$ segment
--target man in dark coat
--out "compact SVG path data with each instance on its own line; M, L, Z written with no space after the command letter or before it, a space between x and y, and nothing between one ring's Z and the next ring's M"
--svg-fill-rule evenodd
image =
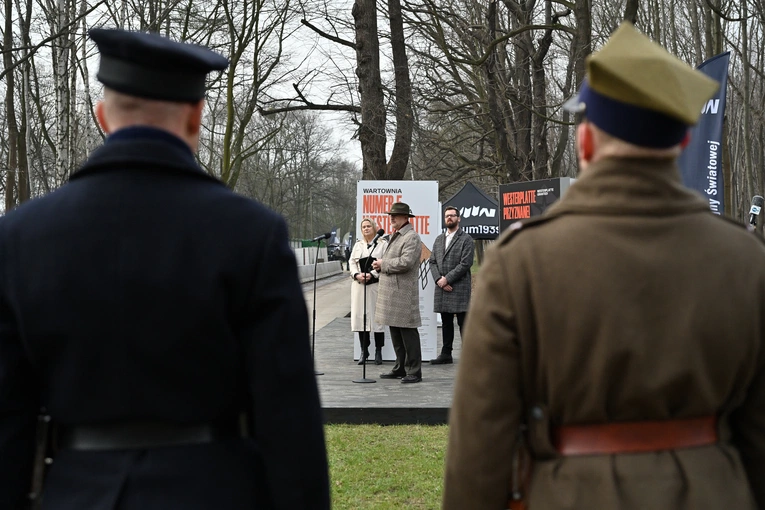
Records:
M586 81L569 107L584 117L577 129L577 149L581 171L576 183L543 217L512 225L486 254L469 314L451 413L443 509L505 509L510 497L524 498L532 510L594 509L657 510L730 508L752 510L765 507L765 245L742 226L712 214L708 202L682 185L676 162L689 129L720 85L676 58L625 22L600 51L588 57ZM518 455L519 445L531 455L531 465Z
M472 280L470 271L474 256L474 245L472 237L460 228L460 214L458 208L447 206L444 213L444 220L447 230L436 238L429 261L431 273L436 284L434 291L434 311L441 314L443 346L438 357L430 361L431 364L449 364L453 362L452 353L454 334L454 320L456 316L461 338L463 338L463 326L471 295Z
M193 156L198 142L207 72L226 68L228 60L206 48L177 43L156 35L115 30L91 30L102 56L98 78L105 84L104 99L95 110L100 124L109 137L61 189L10 211L0 221L0 507L19 509L29 493L37 411L44 406L56 429L55 451L42 496L43 508L60 510L131 509L268 509L329 508L328 473L319 400L309 347L307 314L285 223L279 216L252 200L237 195L200 169Z

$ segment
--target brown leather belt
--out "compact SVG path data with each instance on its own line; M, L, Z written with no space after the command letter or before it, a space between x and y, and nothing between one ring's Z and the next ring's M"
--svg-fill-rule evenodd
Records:
M561 455L591 455L648 452L695 447L713 444L718 442L717 419L714 415L704 417L656 421L622 422L582 425L570 425L554 428L552 434L553 444Z

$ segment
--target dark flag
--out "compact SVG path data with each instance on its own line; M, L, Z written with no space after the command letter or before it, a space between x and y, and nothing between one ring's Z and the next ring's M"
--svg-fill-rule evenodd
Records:
M724 212L724 197L722 159L722 140L729 58L729 52L725 52L702 63L697 69L722 84L717 94L704 105L698 124L690 130L690 141L678 161L684 185L701 193L708 201L712 212L719 215Z

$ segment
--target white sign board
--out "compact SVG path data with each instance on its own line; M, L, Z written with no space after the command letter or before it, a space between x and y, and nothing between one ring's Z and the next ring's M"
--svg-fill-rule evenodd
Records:
M438 181L401 181L358 181L357 189L356 225L360 225L362 218L370 218L389 235L393 233L387 213L394 202L403 202L409 205L415 217L410 219L411 224L422 240L423 247L419 271L419 306L423 324L419 329L423 360L427 361L437 356L437 331L436 314L433 310L434 306L434 289L435 283L432 278L428 260L435 240L440 232L441 214L438 198ZM383 359L387 361L395 361L395 354L390 337L390 332L386 327L386 341L383 350ZM354 360L360 357L360 346L354 334Z

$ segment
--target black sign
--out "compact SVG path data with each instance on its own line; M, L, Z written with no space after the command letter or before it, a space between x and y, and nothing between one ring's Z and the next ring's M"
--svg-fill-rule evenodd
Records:
M499 207L495 200L468 181L461 190L444 203L442 207L451 206L457 208L460 212L460 227L474 239L496 239L499 234Z
M560 198L563 193L567 190L573 180L569 178L555 178L550 179L531 181L500 185L499 190L500 206L500 230L503 231L516 221L540 215L551 205Z

